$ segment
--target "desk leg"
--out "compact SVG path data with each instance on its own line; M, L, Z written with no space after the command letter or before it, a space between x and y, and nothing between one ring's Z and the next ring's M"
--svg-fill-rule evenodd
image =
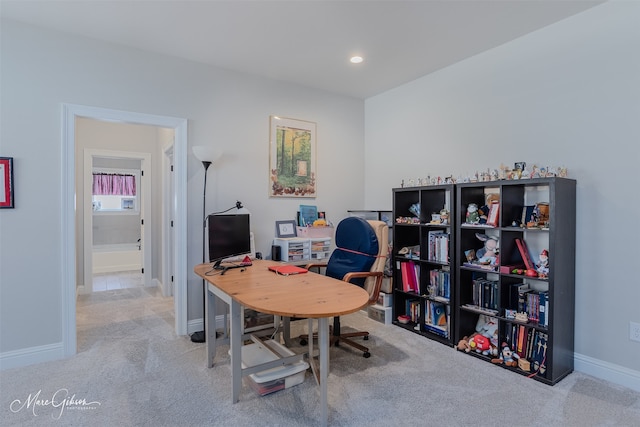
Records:
M286 347L291 347L290 322L290 318L288 317L283 317L281 318L282 322L283 338Z
M327 426L328 419L327 380L329 365L329 335L328 318L324 317L318 319L318 333L319 341L320 363L320 379L319 377L321 392L321 426ZM311 334L310 336L310 341L313 341Z
M207 285L206 293L205 316L205 324L206 334L205 338L206 342L206 347L207 367L209 368L213 367L215 355L216 355L216 327L215 323L216 313L215 314L216 299L215 295L209 291Z
M231 361L232 375L232 403L238 403L242 382L241 351L241 342L243 331L241 327L241 307L239 303L232 299L230 306L230 318L231 322L230 335Z

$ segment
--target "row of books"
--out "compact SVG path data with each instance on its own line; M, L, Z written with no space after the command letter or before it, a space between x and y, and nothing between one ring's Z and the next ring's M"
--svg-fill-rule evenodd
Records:
M482 278L478 278L473 280L472 284L473 288L473 304L477 306L494 310L497 310L499 306L499 297L498 299L499 289L498 282Z
M441 302L427 300L425 304L425 316L423 326L425 331L431 332L443 337L448 338L449 332L449 306Z
M539 330L527 327L523 325L509 324L506 330L506 336L507 342L515 353L519 356L532 362L532 370L538 371L541 376L546 372L546 355L548 338L548 334Z
M451 285L450 276L450 271L447 269L443 269L439 270L429 270L429 276L428 295L432 297L440 297L449 300L450 298L450 289Z
M411 322L417 323L419 322L420 310L420 304L419 300L415 299L410 299L406 301L406 315L410 317Z
M547 313L549 313L549 298L548 291L539 291L531 289L528 284L522 283L511 284L509 292L509 308L514 309L518 311L527 313L528 321L534 322L546 327L549 319Z
M449 263L449 234L442 231L428 231L428 260L433 261L445 263Z
M415 263L412 261L403 261L398 263L398 268L401 273L402 285L403 285L402 289L406 292L411 292L420 293L420 283L419 279L420 275L420 265Z

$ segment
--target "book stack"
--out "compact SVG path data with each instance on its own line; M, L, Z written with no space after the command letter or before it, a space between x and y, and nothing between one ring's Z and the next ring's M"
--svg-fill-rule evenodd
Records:
M420 275L420 266L412 261L400 261L398 267L401 272L402 279L403 291L407 292L411 292L420 293L419 279Z
M449 263L449 234L442 231L428 231L428 260L433 261L444 263Z
M523 283L511 284L509 291L509 304L508 308L527 313L527 317L528 321L537 323L542 326L548 327L549 299L548 291L539 291L530 289L528 285Z
M420 302L415 299L411 299L406 301L406 315L410 317L411 322L418 323L419 319L420 311Z
M496 281L488 280L484 278L478 278L473 280L472 287L473 285L473 304L479 307L494 310L498 310L498 282Z
M531 362L534 370L538 371L539 374L544 376L546 369L546 354L548 337L548 333L526 327L525 325L507 324L506 334L507 342L513 350L519 356Z
M423 326L424 330L438 335L448 339L449 333L449 324L448 320L449 316L448 309L448 305L435 301L427 300L425 306L425 318Z
M436 299L440 299L445 302L449 301L450 297L450 271L443 269L441 270L429 270L429 283L428 292L429 296Z

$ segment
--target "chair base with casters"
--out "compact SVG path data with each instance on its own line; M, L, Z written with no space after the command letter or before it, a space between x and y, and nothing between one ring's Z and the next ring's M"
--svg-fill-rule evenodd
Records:
M355 224L356 228L368 227L369 232L373 231L377 240L376 251L366 255L375 260L368 271L349 271L341 277L342 281L353 282L364 281L363 285L369 294L368 305L376 304L382 283L384 267L386 260L388 248L388 225L381 221L367 221L353 217L342 221L352 222L360 220L360 224ZM343 343L363 352L363 357L367 358L371 356L369 348L353 340L353 338L362 337L364 341L369 339L369 332L361 331L342 333L340 327L340 317L334 317L333 327L330 327L330 344L337 346ZM327 264L321 263L308 264L305 268L310 269L326 267L329 276L333 258L333 254ZM346 248L338 241L339 237L341 222L336 230L336 245L346 251L360 253L354 248ZM307 345L309 335L300 335L300 344ZM317 340L317 334L313 333L312 338ZM332 277L339 278L340 275Z
M363 357L368 359L371 355L369 348L354 341L350 338L362 337L364 341L369 339L369 332L365 331L360 331L345 333L340 333L340 321L339 317L335 317L333 326L330 326L330 345L339 347L341 342L357 349L363 352ZM299 337L301 345L306 346L308 343L308 335L302 335ZM317 333L313 333L312 339L318 339Z

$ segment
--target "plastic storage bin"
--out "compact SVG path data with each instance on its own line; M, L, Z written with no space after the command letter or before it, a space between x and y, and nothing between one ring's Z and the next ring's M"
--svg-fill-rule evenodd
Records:
M310 252L312 260L319 260L328 259L331 254L331 238L311 238L311 250Z
M310 239L306 238L275 238L272 245L280 246L281 250L281 260L285 262L301 261L310 259Z
M245 379L254 391L262 396L300 384L304 381L305 372L309 367L308 363L301 360L295 363L280 366L249 375ZM244 368L253 366L278 359L278 356L274 354L268 349L261 344L253 343L242 347L242 364ZM274 340L268 340L270 346L277 348L279 353L287 356L296 354Z

